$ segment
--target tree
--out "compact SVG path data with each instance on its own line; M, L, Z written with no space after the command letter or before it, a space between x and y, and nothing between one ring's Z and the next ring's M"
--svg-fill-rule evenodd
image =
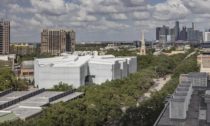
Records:
M60 82L59 84L54 86L53 89L50 90L57 91L66 91L73 90L73 89L72 85L70 85L66 83Z

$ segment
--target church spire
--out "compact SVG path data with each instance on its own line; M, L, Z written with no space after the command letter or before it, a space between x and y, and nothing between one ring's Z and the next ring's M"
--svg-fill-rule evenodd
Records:
M142 38L141 42L140 55L146 55L146 48L145 43L144 32L142 30Z

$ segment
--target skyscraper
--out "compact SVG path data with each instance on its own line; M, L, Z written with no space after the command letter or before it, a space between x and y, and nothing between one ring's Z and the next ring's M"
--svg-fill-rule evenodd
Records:
M187 31L187 40L191 42L192 44L192 42L197 43L199 43L203 41L203 33L201 31L197 30L194 29L194 23L192 23L192 28L188 28Z
M160 39L160 35L161 27L157 27L156 30L156 40L159 40Z
M164 25L163 25L160 31L159 41L162 46L165 47L167 41L167 37L169 33L169 27Z
M176 41L175 30L176 29L172 28L170 30L171 42L175 42Z
M163 38L164 40L167 39L167 35L169 34L169 27L164 25L161 27L157 27L156 30L156 40L157 40L161 41Z
M9 54L10 39L10 22L8 21L1 20L0 23L0 54Z
M184 26L180 33L180 40L187 41L187 28L185 27Z
M75 49L76 39L76 35L74 31L72 30L56 30L50 29L52 30L44 29L41 34L41 53L49 53L53 55L57 55L64 52L73 52Z
M179 40L180 30L179 25L179 21L176 21L175 26L175 37L176 41Z

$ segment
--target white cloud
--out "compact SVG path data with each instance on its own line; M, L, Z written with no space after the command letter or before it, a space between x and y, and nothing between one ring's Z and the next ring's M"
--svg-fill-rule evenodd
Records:
M210 9L209 4L210 6L210 0L182 0L185 6L189 8L192 12L201 14L204 13L209 13Z
M78 17L75 19L78 21L95 21L98 19L94 16L86 14L88 13L84 10L80 10L78 14Z
M134 19L139 20L145 20L150 18L151 16L150 12L146 11L143 12L143 11L138 12L140 11L135 11L133 14Z
M153 9L154 9L153 12L153 17L158 20L178 20L186 17L190 12L183 4L184 3L180 0L168 0L164 3L160 3L154 6Z
M115 13L111 14L111 17L116 20L125 20L129 18L125 15L127 14L121 13Z
M31 0L31 3L34 8L41 13L43 13L55 15L59 15L65 13L66 13L66 5L64 1L65 0Z
M12 31L16 31L16 34L12 36L14 37L18 34L23 34L26 30L30 35L35 37L30 39L35 39L39 40L41 38L35 35L40 35L41 28L54 28L52 27L70 28L81 31L80 34L86 34L86 31L96 31L96 34L99 34L101 30L105 33L109 33L109 31L116 31L121 32L126 31L130 31L137 28L140 29L147 29L151 32L152 31L153 33L156 26L167 25L174 25L174 20L179 20L185 24L187 24L193 21L199 24L198 28L206 28L210 19L209 10L210 0L166 0L165 2L154 4L150 4L145 0L68 0L70 1L62 0L1 0L0 9L0 17L7 17L11 21ZM123 36L122 38L129 37L130 32L127 36Z

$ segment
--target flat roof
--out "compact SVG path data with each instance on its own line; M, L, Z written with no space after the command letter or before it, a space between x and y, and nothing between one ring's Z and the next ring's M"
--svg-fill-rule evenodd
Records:
M28 118L32 117L42 112L42 107L48 104L52 104L57 103L62 101L65 102L72 100L81 96L85 94L82 92L75 92L61 98L50 103L48 99L61 94L65 92L48 91L44 91L46 92L43 92L18 103L8 107L0 111L0 123L1 121L1 116L3 116L3 120L7 121L10 119L8 119L9 117L5 119L4 118L8 116L4 116L10 113L14 113L16 115L16 119L18 116L20 119L24 119L24 120ZM12 96L18 93L16 92L11 92L9 96L11 95ZM17 92L20 93L22 92ZM26 93L21 93L24 94Z
M88 56L80 56L72 55L68 55L66 56L62 56L50 58L36 59L34 60L39 63L38 64L38 65L43 66L58 67L71 67L80 66L88 62L88 60L93 56L86 55Z
M34 67L34 61L23 61L21 64L21 68L29 69L33 69Z
M45 105L49 103L49 98L56 96L64 92L47 91L46 91L44 92L43 92L26 100L23 101L18 104L20 106L27 106L40 107Z
M0 105L13 100L21 97L33 92L37 90L36 88L36 90L26 91L14 91L1 97L0 98Z
M197 77L207 77L208 76L207 73L201 72L192 72L188 74L188 76L196 78Z
M189 106L189 108L187 114L187 118L183 120L174 119L170 119L169 116L169 104L167 104L164 111L162 117L161 115L159 122L158 120L157 126L208 126L208 125L206 121L207 120L203 120L204 116L203 118L204 115L201 116L203 110L206 110L206 104L204 102L204 98L202 96L204 95L204 91L193 91L193 92Z
M20 106L16 107L12 109L9 110L13 112L11 113L13 113L18 117L21 119L25 119L24 120L31 117L36 115L42 112L42 108L40 107L35 108L31 108L23 106Z
M68 95L64 97L59 99L52 102L50 103L52 104L57 103L63 101L61 102L66 102L74 99L83 95L85 94L82 92L75 92L73 93Z

